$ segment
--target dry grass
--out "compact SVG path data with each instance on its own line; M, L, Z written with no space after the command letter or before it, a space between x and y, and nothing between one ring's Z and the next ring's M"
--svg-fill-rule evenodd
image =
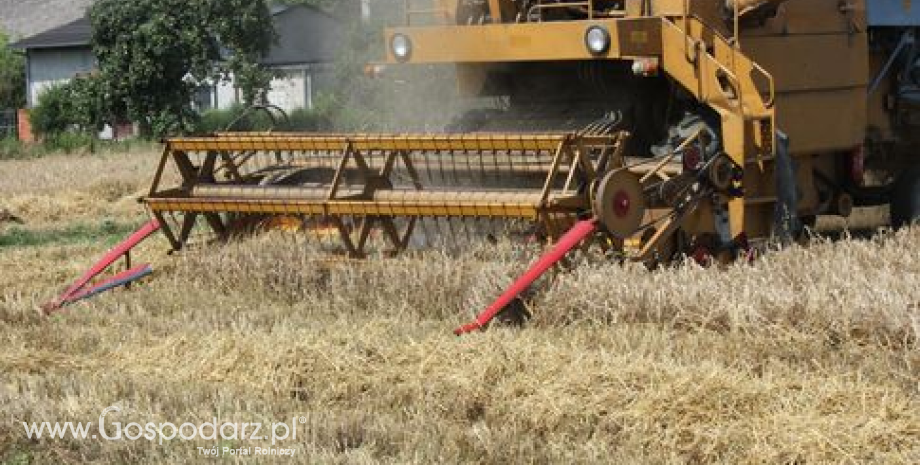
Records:
M109 153L97 155L53 156L35 160L16 160L0 162L0 211L7 209L22 218L28 225L39 226L60 225L67 222L96 220L101 217L124 218L137 217L141 212L135 199L147 191L160 154L152 151L133 153Z
M214 442L115 442L25 439L22 421L95 421L103 408L117 403L126 409L121 421L208 421L219 414L223 421L271 421L306 415L309 420L296 441L299 462L367 463L371 462L856 463L919 463L920 452L920 229L863 240L816 243L771 254L754 263L715 270L688 265L655 272L609 264L586 264L534 298L535 318L525 330L501 328L459 339L449 332L496 292L498 284L523 266L527 254L511 246L470 250L460 258L437 252L358 264L327 262L300 239L279 234L165 258L163 242L147 244L144 255L155 259L159 274L146 284L73 307L69 313L46 320L35 310L103 248L91 242L0 250L0 413L0 460L46 462L163 462L205 461L194 449ZM107 166L126 184L142 187L147 160L75 161L62 158L15 165L18 171L54 173L43 187L18 194L5 164L0 164L0 199L15 206L19 195L43 195L52 204L71 200L58 192L71 174L94 162ZM114 200L90 208L79 217L131 211ZM67 189L100 201L99 178Z

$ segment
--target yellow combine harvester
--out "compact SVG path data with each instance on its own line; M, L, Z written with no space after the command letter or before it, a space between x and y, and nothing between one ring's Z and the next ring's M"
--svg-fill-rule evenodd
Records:
M920 47L914 39L920 13L910 2L870 0L437 0L406 2L405 26L386 30L386 66L455 65L462 96L493 97L502 104L469 112L442 134L229 134L169 141L149 195L143 199L176 250L185 246L199 221L224 238L243 225L281 223L334 233L347 253L360 257L382 244L393 252L431 242L433 235L420 227L427 219L497 221L533 225L518 231L559 244L560 255L586 240L620 256L646 262L666 260L681 252L730 257L771 236L790 237L818 215L848 215L854 206L891 203L893 221L899 225L920 216L920 170L913 144L920 118ZM165 170L177 170L182 181L174 186L163 181Z
M556 240L578 217L595 216L613 244L628 239L639 244L635 258L646 260L702 247L713 253L736 251L749 240L794 233L799 222L823 214L848 214L853 206L885 202L890 189L862 185L866 166L894 173L909 161L910 97L903 98L903 77L916 74L914 43L899 47L891 41L907 41L912 29L883 25L870 30L863 1L811 0L722 0L580 1L442 0L423 6L407 3L406 26L386 31L388 65L455 64L461 92L469 97L500 96L505 106L472 112L457 122L451 134L377 135L237 134L169 141L159 171L173 167L181 173L182 185L164 186L159 173L146 202L177 250L184 245L200 217L220 235L226 235L238 222L275 216L316 221L337 231L347 252L360 257L375 230L397 251L410 246L420 218L500 218L533 221L544 236ZM915 204L894 209L897 222L917 215ZM901 184L917 184L915 173ZM920 16L908 6L903 16Z

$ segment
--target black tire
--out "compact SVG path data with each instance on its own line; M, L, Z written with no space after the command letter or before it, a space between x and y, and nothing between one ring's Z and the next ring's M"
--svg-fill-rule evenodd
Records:
M911 167L900 176L896 182L892 192L891 205L891 217L892 227L899 228L915 223L920 222L920 164Z

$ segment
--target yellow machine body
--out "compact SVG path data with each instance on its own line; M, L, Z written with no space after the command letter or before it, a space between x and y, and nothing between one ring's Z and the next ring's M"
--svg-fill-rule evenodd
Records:
M707 244L714 249L728 249L776 234L784 222L826 214L848 214L854 202L879 203L880 196L851 178L864 167L867 139L893 148L890 153L907 153L913 149L889 109L894 79L881 79L892 62L890 47L873 46L873 33L867 22L866 0L458 0L406 1L405 25L385 30L387 66L439 65L456 66L460 95L505 97L509 107L475 123L467 121L450 135L376 135L241 134L169 141L147 204L164 224L170 215L181 215L166 232L177 249L183 245L200 217L222 236L241 216L313 218L337 232L351 255L364 255L367 242L377 230L397 250L409 247L418 222L425 218L526 220L540 224L541 234L552 241L580 216L599 217L608 235L606 246L636 243L640 261ZM163 186L160 174L171 165L181 174L181 186Z

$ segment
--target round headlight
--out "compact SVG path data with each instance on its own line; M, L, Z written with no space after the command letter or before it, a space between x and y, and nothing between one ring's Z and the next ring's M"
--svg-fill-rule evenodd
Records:
M391 49L393 54L398 60L403 61L407 60L410 56L412 52L412 43L408 36L401 34L395 34L391 40Z
M591 26L587 31L585 37L585 42L586 46L591 53L595 55L601 55L605 54L609 51L611 44L611 38L610 34L606 28L602 26Z

